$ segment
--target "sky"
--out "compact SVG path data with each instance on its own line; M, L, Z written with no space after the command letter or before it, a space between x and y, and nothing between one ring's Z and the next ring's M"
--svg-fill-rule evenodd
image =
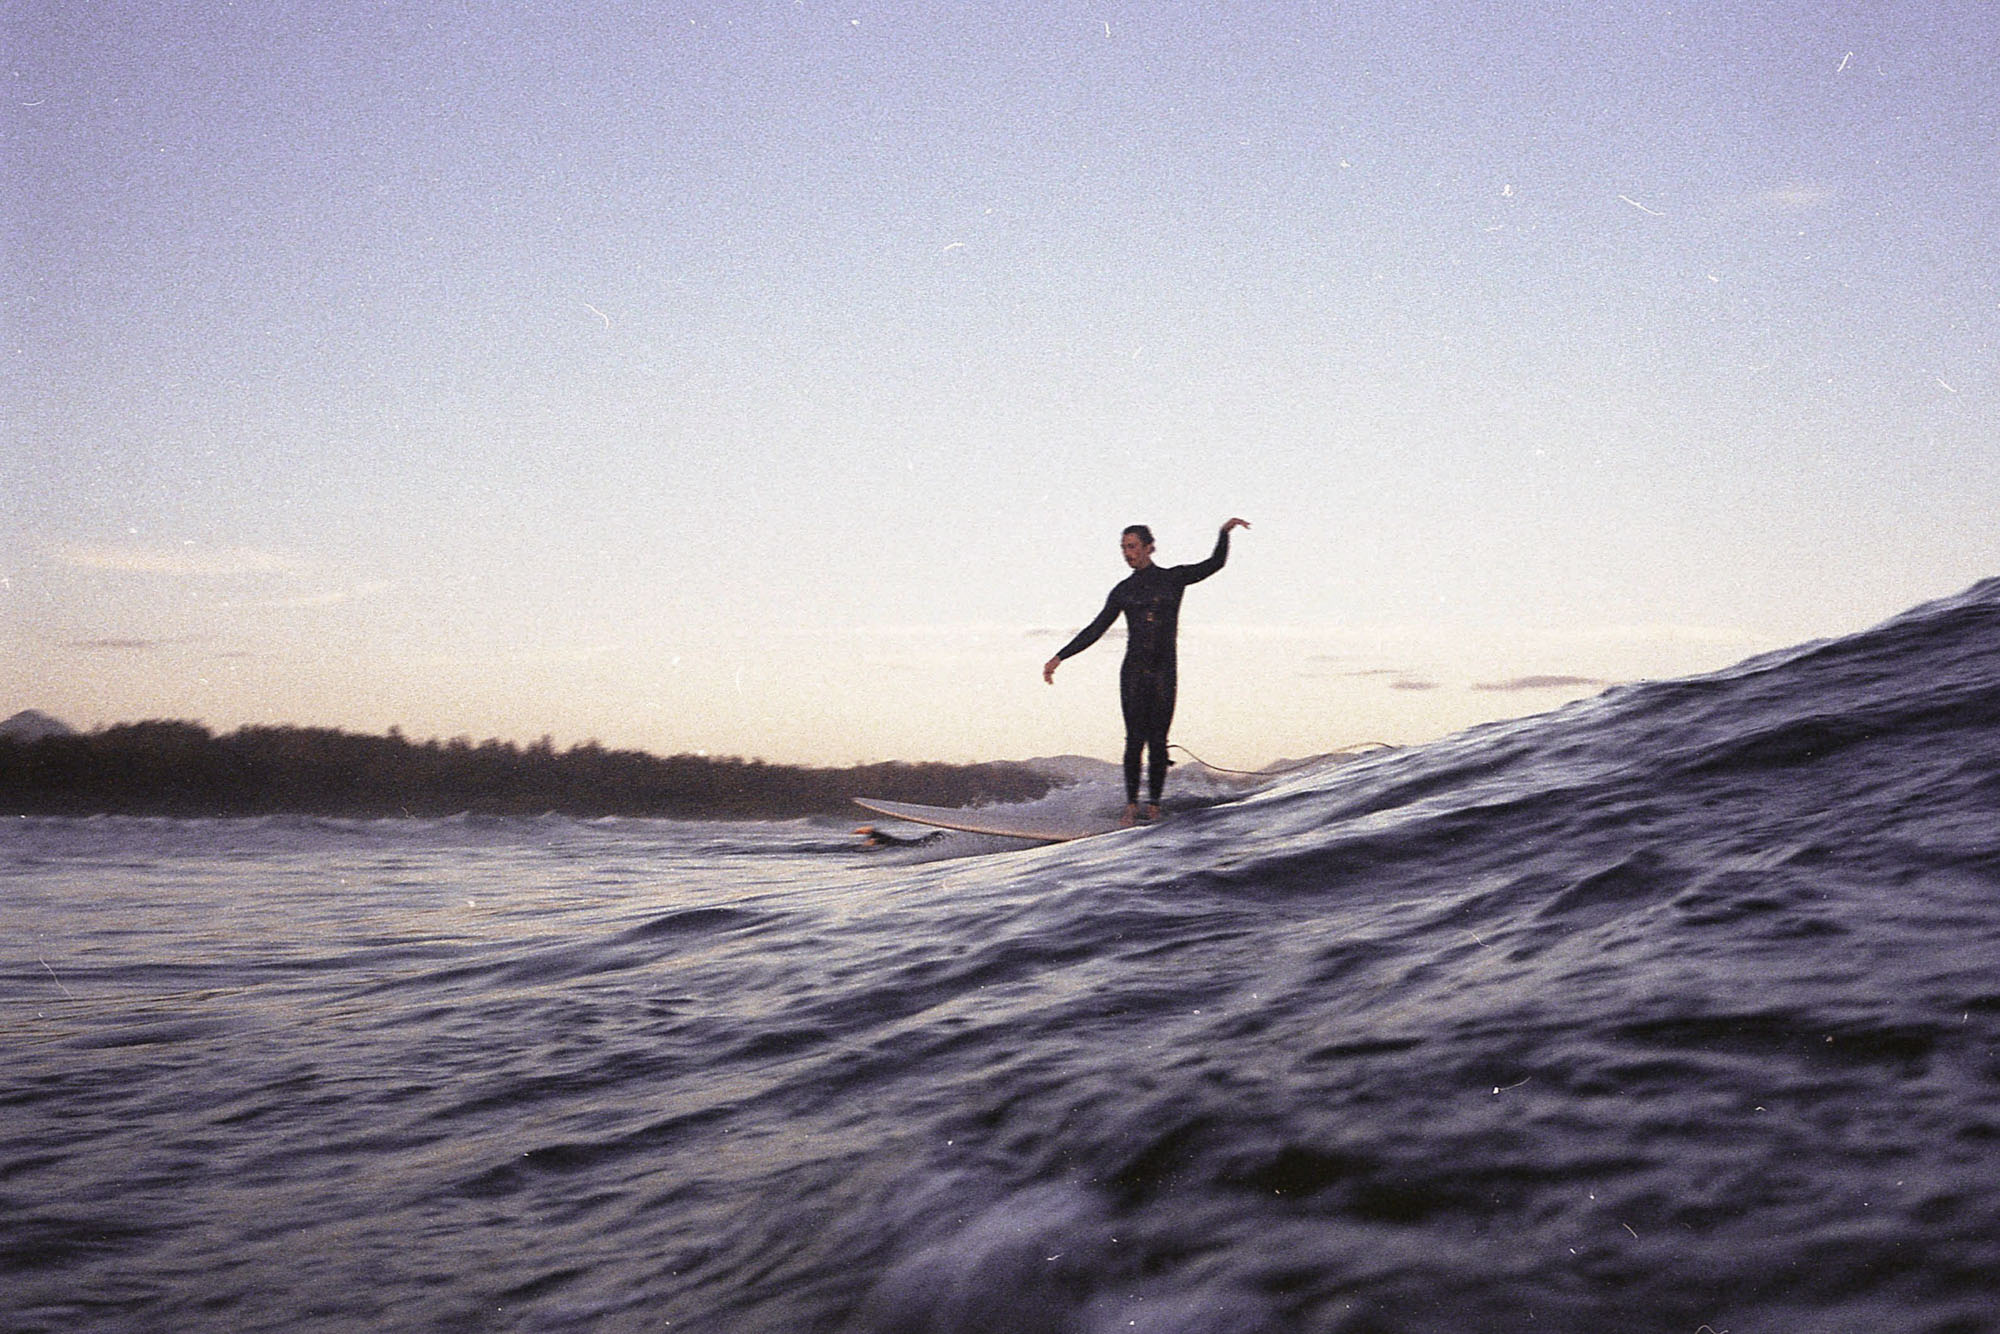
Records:
M1865 626L1996 572L2000 474L2000 9L1985 0L1116 3L563 3L0 0L0 351L0 715L32 706L82 728L152 717L609 745L817 764L1119 752L1113 637L1042 682L1039 667L1123 578L1119 529L1150 523L1166 565L1201 560L1225 518L1246 517L1225 570L1186 595L1175 741L1214 763L1246 767L1375 740L1400 744Z

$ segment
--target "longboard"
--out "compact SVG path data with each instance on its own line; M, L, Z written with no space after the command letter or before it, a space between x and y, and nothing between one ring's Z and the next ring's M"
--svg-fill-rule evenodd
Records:
M1045 842L1064 842L1110 832L1122 827L1116 816L1095 816L1085 813L1001 807L975 808L949 808L858 797L853 800L863 808L903 821L959 831Z

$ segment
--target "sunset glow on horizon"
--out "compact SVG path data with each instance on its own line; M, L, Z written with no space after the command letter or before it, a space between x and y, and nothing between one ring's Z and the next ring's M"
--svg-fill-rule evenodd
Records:
M1862 627L1994 573L2000 482L2000 10L1965 0L1841 10L1815 5L1264 5L1249 13L1144 4L334 5L249 1L107 9L21 4L8 12L4 284L9 436L0 483L0 715L33 707L79 727L153 717L572 742L814 763L1118 753L1117 643L1101 643L1044 686L1039 667L1123 577L1118 530L1149 522L1167 565L1201 559L1229 515L1251 519L1223 571L1186 594L1176 742L1240 767L1372 741L1402 743Z

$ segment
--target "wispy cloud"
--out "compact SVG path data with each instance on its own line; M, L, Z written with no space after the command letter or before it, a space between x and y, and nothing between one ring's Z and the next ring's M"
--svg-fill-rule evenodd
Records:
M1750 645L1756 643L1756 637L1737 626L1651 622L1588 626L1552 633L1550 638L1560 642L1595 645L1651 644Z
M238 604L245 609L280 610L310 610L334 607L369 598L387 591L395 586L394 581L378 580L360 583L347 588L326 590L316 593L266 599Z
M483 671L513 668L575 667L623 651L626 645L609 642L598 642L557 648L537 648L424 655L411 659L409 665L428 670L476 670Z
M1365 680L1385 679L1389 689L1401 691L1427 691L1441 688L1440 683L1408 668L1382 667L1355 668L1337 673L1341 678ZM1329 662L1338 660L1327 655L1315 655L1315 661Z
M69 648L98 651L149 651L162 646L166 641L142 638L104 637L70 641Z
M1345 665L1353 660L1348 655L1312 654L1303 659L1308 668L1300 675L1310 677L1382 682L1389 690L1419 692L1441 689L1441 683L1420 672L1404 667L1346 667L1342 670L1313 670Z
M1827 187L1807 184L1788 184L1761 193L1755 197L1757 202L1767 207L1787 211L1799 211L1821 207L1835 199L1834 191Z
M60 547L56 556L62 563L77 568L117 572L177 576L225 576L275 572L290 568L292 562L279 554L248 547L205 547L190 542L176 545L118 544L89 544Z
M332 590L319 593L263 600L241 605L252 608L276 610L310 610L342 605L353 600L355 594L348 590Z
M1530 675L1500 681L1472 683L1472 690L1490 692L1518 692L1571 689L1608 686L1613 683L1600 678L1554 674L1548 675Z

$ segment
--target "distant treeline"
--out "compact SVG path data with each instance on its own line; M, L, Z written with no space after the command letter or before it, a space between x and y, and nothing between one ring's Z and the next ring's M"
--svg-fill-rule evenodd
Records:
M170 720L119 724L95 731L28 741L0 738L0 813L216 816L288 813L353 816L437 816L461 813L654 816L688 818L781 818L852 811L852 796L866 795L943 805L1032 800L1056 786L1056 780L1018 764L878 763L838 769L794 767L744 759L606 749L593 742L558 751L547 739L525 746L494 740L409 741L394 729L387 737L290 726L252 726L219 736L197 723Z

